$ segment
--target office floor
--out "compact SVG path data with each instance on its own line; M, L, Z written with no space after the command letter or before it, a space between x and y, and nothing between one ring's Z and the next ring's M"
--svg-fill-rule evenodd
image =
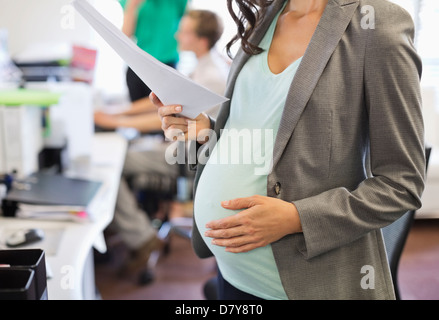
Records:
M127 252L121 244L113 246L110 260L96 263L96 283L102 299L119 300L193 300L204 299L203 290L204 283L215 274L215 263L213 259L201 260L196 257L192 250L188 240L175 235L171 238L169 254L160 256L155 271L155 280L148 285L142 286L138 284L136 277L126 278L117 277L117 267ZM435 220L416 220L411 230L400 263L399 278L402 300L439 300L439 219Z
M120 277L117 272L122 260L126 257L127 253L126 248L121 244L116 245L113 249L108 261L96 262L96 284L102 299L117 300L200 300L204 299L203 289L204 283L216 274L216 265L213 259L202 260L197 257L191 248L190 241L177 235L173 235L170 239L168 255L162 253L159 258L154 270L155 280L147 285L139 285L139 277L137 274L130 276Z
M420 219L415 221L409 235L400 261L399 274L399 281L402 300L439 300L439 219Z

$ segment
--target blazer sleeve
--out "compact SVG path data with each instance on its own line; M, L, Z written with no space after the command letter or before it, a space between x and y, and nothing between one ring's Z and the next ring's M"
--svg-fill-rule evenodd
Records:
M414 29L412 20L408 13L399 7L393 5L384 15L378 16L375 30L370 30L366 42L364 61L364 102L367 109L370 144L370 177L361 182L354 191L343 188L332 189L317 195L294 202L299 212L304 236L299 249L308 259L355 241L367 233L388 225L403 215L406 211L418 209L421 205L420 199L424 186L425 170L424 131L421 106L420 81L422 65L413 45Z

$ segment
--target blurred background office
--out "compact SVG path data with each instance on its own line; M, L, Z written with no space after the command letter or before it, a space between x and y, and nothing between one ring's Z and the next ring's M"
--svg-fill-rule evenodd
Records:
M109 46L70 5L71 0L0 0L0 90L15 88L21 85L29 88L49 90L61 94L57 107L50 109L51 135L44 137L43 145L61 145L68 140L67 161L70 165L80 167L91 153L91 138L95 133L93 115L96 111L119 112L130 107L131 100L126 81L127 66ZM417 219L439 219L439 202L436 197L439 192L439 47L437 43L437 31L439 27L439 2L435 0L392 0L402 6L411 14L416 26L416 46L423 61L422 89L426 134L426 142L433 147L425 192L423 196L423 206L417 213ZM215 272L214 261L199 261L191 252L189 242L185 240L176 244L179 253L169 258L162 269L178 276L162 276L179 282L184 275L189 276L180 283L181 288L194 288L198 291ZM188 0L188 8L213 10L223 19L224 31L216 46L217 51L225 57L225 45L235 33L235 26L228 13L225 0ZM101 13L121 30L124 22L123 8L118 0L89 0ZM176 69L189 76L197 64L194 52L180 51ZM124 138L133 141L143 134L133 128L115 128ZM0 118L0 174L7 170L2 162L2 148L8 143L2 139ZM169 291L155 296L159 298L176 297ZM111 267L100 269L103 274L111 275ZM158 284L152 284L149 288L156 290ZM203 297L202 293L195 293L193 297ZM185 266L190 270L183 272ZM183 260L189 257L190 262Z

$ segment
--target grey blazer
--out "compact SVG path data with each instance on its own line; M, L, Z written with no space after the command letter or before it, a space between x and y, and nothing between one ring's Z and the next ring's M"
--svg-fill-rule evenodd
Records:
M294 203L299 211L303 232L287 236L272 244L275 259L285 291L290 299L395 299L394 292L382 237L381 228L396 220L409 209L421 207L420 197L424 187L425 163L420 88L421 62L413 46L414 29L412 20L408 13L398 6L385 0L330 0L326 8L291 84L274 147L273 168L267 179L267 195ZM226 95L233 99L234 82L249 56L240 51L235 58L229 77ZM254 36L253 42L258 43L285 0L275 0ZM200 258L212 256L194 225L192 241L195 251ZM214 128L218 138L229 114L230 101L222 105ZM198 164L195 180L195 194L199 178L203 171L203 165ZM375 26L371 24L371 13L375 15Z

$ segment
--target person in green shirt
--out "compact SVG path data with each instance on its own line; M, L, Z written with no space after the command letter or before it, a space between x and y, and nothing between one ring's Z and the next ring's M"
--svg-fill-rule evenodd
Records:
M175 34L177 32L180 20L184 14L186 9L188 0L119 0L124 10L124 21L122 31L129 37L133 38L139 47L160 61L170 66L175 67L178 61L179 56ZM131 101L135 101L148 96L151 91L135 73L128 67L126 77L128 89Z

